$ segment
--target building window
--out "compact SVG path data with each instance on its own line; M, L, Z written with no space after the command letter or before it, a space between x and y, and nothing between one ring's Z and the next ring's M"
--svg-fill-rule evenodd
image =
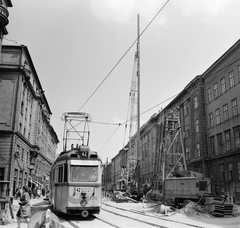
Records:
M147 137L145 135L145 157L147 157Z
M199 142L196 146L197 152L197 156L198 158L201 157L200 149L200 145Z
M232 113L233 117L234 117L238 115L237 104L237 99L236 98L231 101L232 105Z
M223 115L224 121L227 121L229 119L228 110L228 106L226 103L223 107Z
M226 92L226 85L225 78L222 78L221 81L221 90L222 94Z
M213 114L211 112L209 115L209 123L210 127L213 127Z
M197 134L199 131L199 120L197 118L195 121L195 128Z
M215 111L216 119L216 125L219 125L221 123L220 114L220 109L218 109Z
M228 170L225 171L225 181L231 181L232 179L233 171L233 167L232 163L229 163L228 166Z
M218 149L218 153L221 154L222 154L223 150L223 146L222 133L221 133L217 135L217 139Z
M229 74L229 76L230 88L232 88L235 84L233 71L232 70Z
M185 136L186 138L190 137L190 129L188 124L186 127L185 125Z
M189 102L186 102L184 105L184 116L190 115L189 114Z
M22 123L20 121L19 126L19 132L22 133Z
M190 148L191 147L187 147L186 150L186 160L190 160L191 159Z
M239 126L235 128L234 129L234 134L235 148L240 148L240 127Z
M215 155L215 151L214 142L214 136L213 136L209 138L210 148L210 153L211 155Z
M19 182L18 186L22 186L22 184L23 172L21 170L19 173Z
M230 130L229 130L225 132L225 139L226 147L226 151L230 151L231 149L231 143Z
M216 174L216 166L212 166L212 175L213 173L215 177Z
M238 180L240 180L240 162L236 163L238 164Z
M223 165L221 165L219 166L220 174L220 180L223 181L224 181L224 169Z
M217 98L218 96L218 86L216 82L213 86L214 94L214 98Z
M22 100L21 105L21 113L23 116L24 108L24 102Z
M211 90L210 87L207 91L208 102L211 102L212 98L211 97Z
M194 98L194 108L197 109L198 107L198 97L196 95Z
M24 149L22 148L21 160L23 161L24 157Z
M6 169L1 167L0 170L0 181L4 181L5 170Z
M237 68L238 70L238 76L240 79L240 66L239 64Z

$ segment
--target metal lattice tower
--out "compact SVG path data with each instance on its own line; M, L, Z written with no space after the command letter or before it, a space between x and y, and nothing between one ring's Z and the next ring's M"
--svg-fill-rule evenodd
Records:
M131 98L130 119L129 141L128 162L127 166L128 172L128 176L130 180L130 182L133 182L133 175L135 171L138 164L137 163L140 157L139 150L140 131L139 132L140 126L140 50L139 45L140 47L139 38L139 14L138 17L138 35L137 50L135 54L134 61L134 65L132 77L131 90L130 94Z

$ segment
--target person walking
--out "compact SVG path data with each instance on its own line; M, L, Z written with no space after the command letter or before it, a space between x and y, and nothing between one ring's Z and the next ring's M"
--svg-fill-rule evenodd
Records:
M28 222L29 222L31 213L30 201L30 197L28 192L28 188L27 186L23 186L22 190L22 194L20 198L19 203L20 207L16 215L17 216L17 220L18 228L20 228L20 219L23 218Z

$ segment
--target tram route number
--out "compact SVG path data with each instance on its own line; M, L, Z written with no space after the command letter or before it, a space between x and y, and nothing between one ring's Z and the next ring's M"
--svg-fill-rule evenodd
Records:
M77 187L76 190L76 192L81 193L93 193L93 188L91 187Z

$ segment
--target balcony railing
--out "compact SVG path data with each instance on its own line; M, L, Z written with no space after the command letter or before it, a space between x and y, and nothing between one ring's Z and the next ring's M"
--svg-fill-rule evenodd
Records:
M4 27L9 23L8 19L9 13L7 9L2 5L0 5L0 29L6 28Z

